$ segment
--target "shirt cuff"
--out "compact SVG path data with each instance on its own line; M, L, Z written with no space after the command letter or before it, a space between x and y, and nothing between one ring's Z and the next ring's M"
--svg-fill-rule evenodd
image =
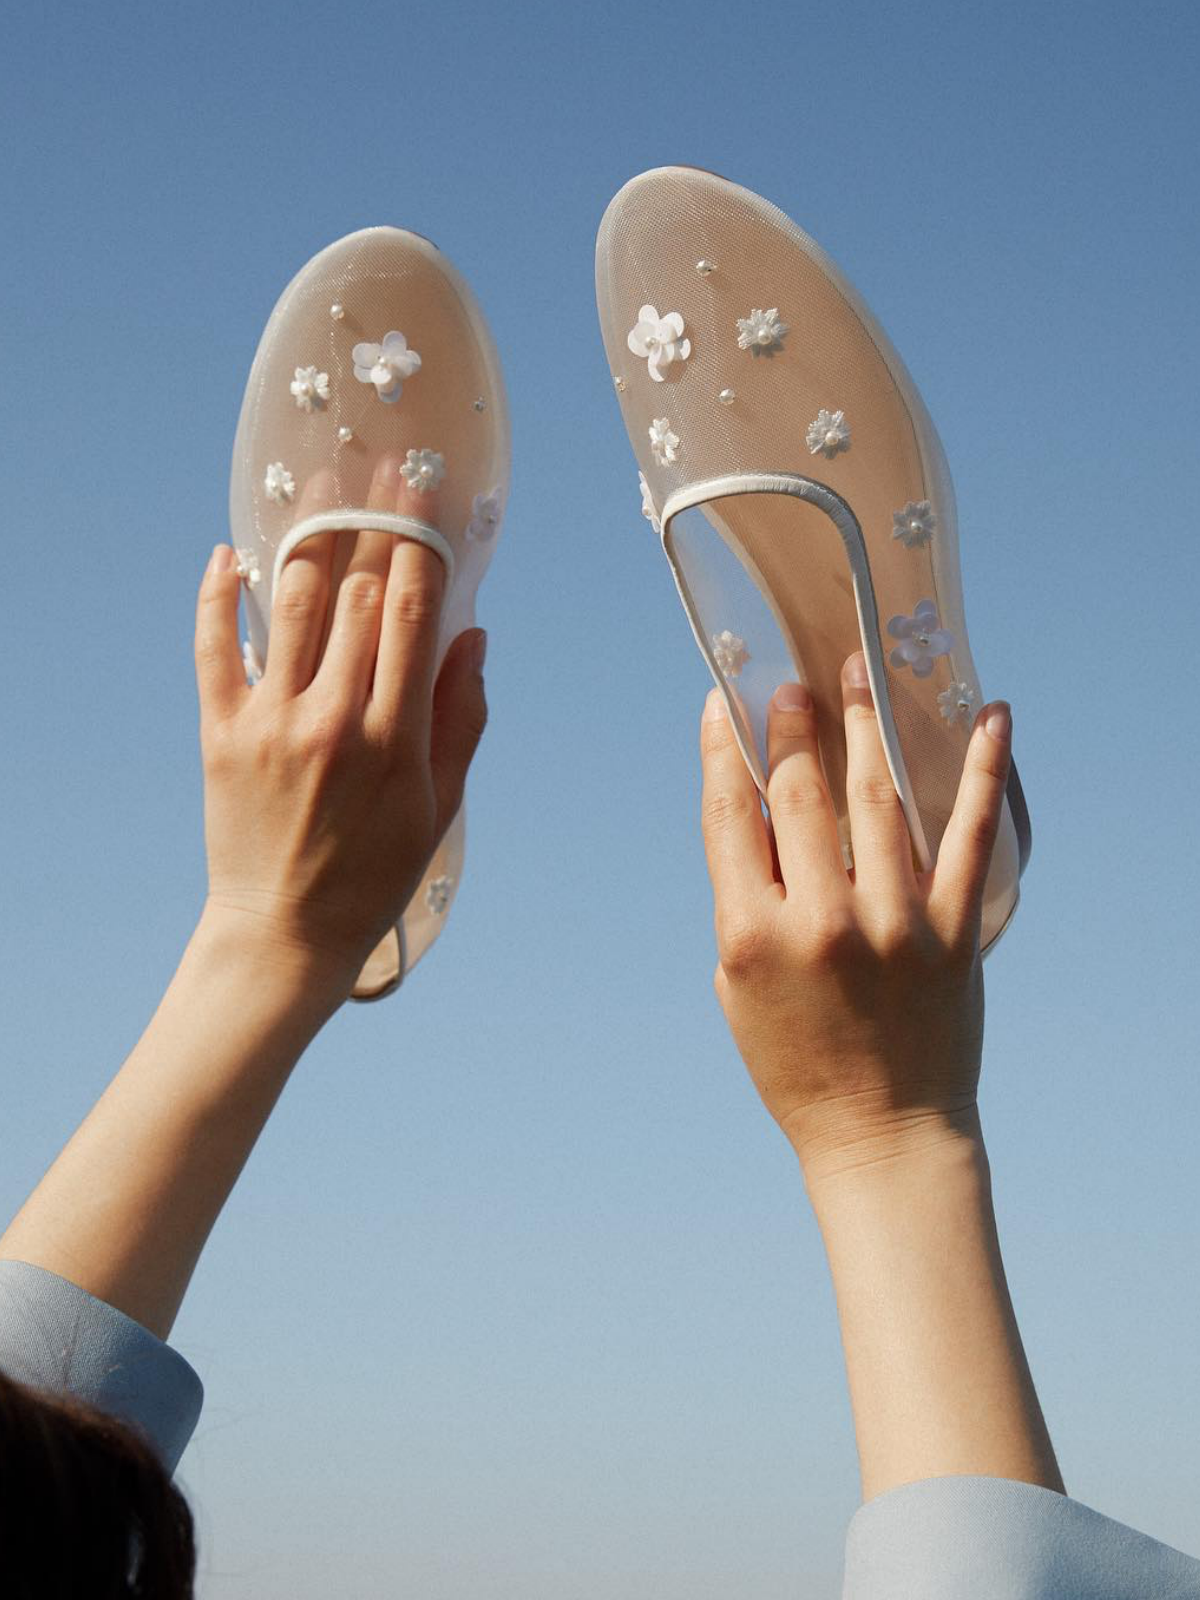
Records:
M844 1600L1043 1600L1199 1600L1200 1562L1078 1502L1041 1486L1002 1478L952 1475L919 1481L892 1489L861 1506L851 1521L847 1537Z
M152 1444L168 1472L173 1472L195 1428L204 1398L200 1377L180 1354L129 1316L56 1274L21 1261L0 1260L0 1368L12 1379L53 1394L74 1396L138 1429Z

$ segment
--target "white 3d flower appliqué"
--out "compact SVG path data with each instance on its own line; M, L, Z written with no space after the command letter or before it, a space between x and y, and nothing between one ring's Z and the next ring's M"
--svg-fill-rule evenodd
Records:
M264 478L264 491L270 499L280 505L291 501L295 492L295 483L291 474L280 461L268 465Z
M354 376L361 382L373 384L380 399L386 403L395 403L400 399L404 380L415 374L421 368L421 356L415 351L408 348L405 336L394 330L387 332L380 344L360 343L353 347Z
M674 463L677 458L677 453L680 442L679 437L672 432L667 417L653 420L648 432L654 457L660 465Z
M806 441L811 454L822 453L831 460L838 452L850 449L850 431L841 409L831 413L823 407L807 429Z
M745 641L727 629L712 637L712 644L714 659L719 671L727 678L737 678L750 657Z
M308 412L322 408L330 396L330 382L328 373L320 372L314 365L305 367L296 367L294 380L290 383L290 391L298 408Z
M250 640L246 639L242 645L242 653L245 672L250 685L255 685L262 679L265 668L260 656Z
M909 502L900 510L893 513L893 537L900 540L909 548L921 546L929 542L936 528L937 519L928 500L920 502Z
M648 304L640 307L638 324L627 334L627 346L633 354L647 359L650 378L658 383L663 381L662 369L676 360L686 360L691 352L691 341L683 337L685 324L680 312L671 312L661 317L654 306Z
M739 348L751 350L754 355L773 354L782 347L782 341L789 328L779 319L777 307L765 311L757 308L752 310L747 318L737 320Z
M965 683L952 683L937 696L941 716L950 724L970 722L975 707L976 699L975 691Z
M261 572L255 551L247 547L238 547L235 552L237 563L236 570L239 577L251 588L255 587L261 580Z
M472 516L466 530L467 539L477 542L483 542L492 538L498 529L502 512L501 490L497 488L487 495L479 494L474 496L472 504Z
M425 898L425 902L429 910L435 915L443 914L448 905L451 891L454 885L453 877L443 875L431 880L427 887Z
M651 524L653 531L657 534L661 534L661 524L648 483L644 475L639 471L638 476L642 499L641 509L643 515Z
M952 633L940 627L936 607L933 601L925 599L919 602L912 616L894 616L887 624L887 633L902 642L890 652L890 662L896 669L911 666L915 677L926 678L932 673L935 658L947 654L953 649L955 641Z
M443 455L426 447L420 450L409 449L400 470L406 482L420 494L437 487L445 474L446 467Z

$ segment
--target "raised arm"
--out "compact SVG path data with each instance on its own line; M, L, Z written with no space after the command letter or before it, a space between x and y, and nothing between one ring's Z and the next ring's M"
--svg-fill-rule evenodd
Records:
M769 717L769 829L718 694L710 694L702 727L705 845L715 896L719 959L715 987L739 1048L764 1103L796 1151L823 1236L836 1291L865 1499L916 1480L951 1474L992 1475L1065 1492L1024 1354L1001 1262L977 1100L983 1029L983 984L979 946L980 907L1010 759L1011 717L1002 702L982 709L974 729L957 803L933 874L915 871L905 821L887 770L861 654L849 660L843 679L854 872L846 873L817 746L815 716L807 691L789 685L777 693Z
M276 599L267 674L252 690L245 683L237 632L239 584L230 547L218 545L200 590L196 632L209 882L206 904L161 1005L127 1061L0 1239L0 1257L48 1268L166 1338L207 1236L301 1052L349 993L363 960L405 907L461 801L465 775L485 722L480 629L457 638L434 685L434 662L443 579L442 561L428 547L381 533L359 533L349 570L331 594L332 533L309 540L287 563ZM394 463L383 463L372 494L403 497ZM317 662L327 610L331 619L328 647Z

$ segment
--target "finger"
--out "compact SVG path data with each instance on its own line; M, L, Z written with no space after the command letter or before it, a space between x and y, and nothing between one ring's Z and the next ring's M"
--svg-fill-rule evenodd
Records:
M336 590L326 646L313 685L361 707L368 696L374 672L388 568L395 535L367 527L356 534L352 546L345 540L350 555L335 563ZM399 457L386 454L375 466L367 498L367 509L394 513L401 480ZM336 570L344 563L339 579Z
M487 712L483 673L487 634L481 629L471 629L457 636L451 644L434 688L430 748L431 775L437 800L437 833L439 840L461 806L467 772L486 726Z
M843 893L847 885L836 819L818 750L816 709L809 689L797 683L784 683L776 690L768 709L768 808L785 891L809 897L833 890Z
M329 530L304 540L286 560L272 604L267 666L259 692L291 697L308 688L316 668L325 624L335 537ZM297 522L329 506L334 496L334 474L328 469L320 469L306 482L297 507Z
M368 519L364 519L364 526L356 535L346 569L346 574L366 571L385 579L396 538L394 534L370 527ZM389 454L380 458L375 467L366 501L367 509L394 514L398 508L398 498L406 489L398 456Z
M916 884L910 835L902 806L887 764L863 654L859 652L849 657L843 668L842 681L847 753L846 797L854 859L854 881L856 889L891 902L910 896Z
M432 694L447 569L437 551L418 540L401 537L393 539L372 694L373 709L388 729L406 728L417 748L428 749L432 711ZM436 491L422 493L404 483L397 497L397 511L436 525Z
M951 817L941 842L928 901L930 915L954 938L973 932L977 937L986 881L1002 813L1011 760L1012 726L1011 708L1003 700L984 707L976 719Z
M714 688L708 695L701 724L702 795L701 818L706 859L713 888L717 928L744 927L761 912L763 895L777 888L773 873L770 839L760 803L759 792L735 738L731 720L720 691Z
M239 642L238 613L240 586L233 549L228 544L217 544L201 583L197 604L194 643L196 672L202 720L227 716L238 707L247 691L246 676Z

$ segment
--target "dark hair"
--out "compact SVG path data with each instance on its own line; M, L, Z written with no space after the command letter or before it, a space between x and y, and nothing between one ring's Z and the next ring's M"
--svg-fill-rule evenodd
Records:
M190 1509L148 1443L130 1428L72 1397L44 1394L0 1374L0 1592L10 1600L192 1600L195 1562L194 1530Z

